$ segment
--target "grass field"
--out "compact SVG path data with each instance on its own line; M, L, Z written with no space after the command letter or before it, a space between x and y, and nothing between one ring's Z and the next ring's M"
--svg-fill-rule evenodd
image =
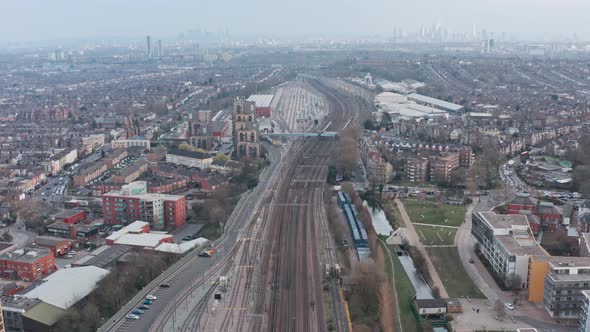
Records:
M457 247L442 247L440 248L436 248L428 249L429 254L434 265L450 297L460 298L458 297L484 298L483 295L470 279L461 262Z
M417 225L413 225L423 245L427 246L432 245L454 245L454 238L457 231L456 229L433 226Z
M430 201L424 201L413 199L405 199L403 202L406 210L410 218L413 223L423 223L440 225L459 226L463 223L465 214L465 208L462 206L457 206L447 205L443 203L437 203Z
M393 259L394 269L395 270L394 281L395 287L397 294L401 320L402 331L418 331L418 323L412 311L411 305L415 292L414 288L395 252L394 246L388 246L387 248L390 252ZM387 271L391 278L392 271L388 262L388 267Z

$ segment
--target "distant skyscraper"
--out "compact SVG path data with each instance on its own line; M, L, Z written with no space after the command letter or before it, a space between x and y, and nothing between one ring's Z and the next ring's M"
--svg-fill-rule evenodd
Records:
M149 36L146 36L146 55L149 59L152 55L151 46L151 36L147 35Z
M158 57L162 57L163 55L163 51L162 40L158 40L157 49L157 55Z
M473 24L472 31L472 35L473 39L477 39L478 36L476 24Z

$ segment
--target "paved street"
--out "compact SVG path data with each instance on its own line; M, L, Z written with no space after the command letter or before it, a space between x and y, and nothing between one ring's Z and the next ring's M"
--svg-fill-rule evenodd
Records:
M199 286L202 282L212 282L220 276L219 265L225 255L227 255L236 242L241 233L242 227L248 223L260 204L263 197L262 193L267 189L273 175L282 151L267 145L267 149L270 153L271 164L262 172L259 184L255 189L244 194L229 219L226 232L216 246L217 252L212 258L198 257L198 250L194 250L148 285L128 303L112 318L101 327L100 331L131 331L144 332L149 330L156 320L160 318L160 314L170 306L175 306L179 297L193 296L198 293L187 292L187 287L198 281ZM147 312L143 314L140 320L129 320L125 318L128 313L141 304L147 294L155 294L158 298ZM170 288L162 288L158 286L164 282L171 284ZM175 320L175 314L171 318Z

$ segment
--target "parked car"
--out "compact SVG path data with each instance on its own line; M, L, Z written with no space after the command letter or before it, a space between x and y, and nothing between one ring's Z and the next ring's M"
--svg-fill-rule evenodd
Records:
M514 305L510 303L505 303L505 307L510 310L514 310Z
M139 320L140 318L140 317L134 314L128 314L126 317L126 318L135 320Z
M159 287L167 288L171 286L170 283L163 283L159 285L161 286Z
M152 301L157 300L157 297L153 295L149 294L151 295L147 295L146 298L147 300L151 300Z
M138 308L142 310L147 310L151 308L149 305L144 305L146 304L142 305Z
M140 315L144 313L144 311L140 309L137 309L131 312L133 313L131 314Z
M143 303L143 305L152 305L153 303L153 301L151 300L145 300Z

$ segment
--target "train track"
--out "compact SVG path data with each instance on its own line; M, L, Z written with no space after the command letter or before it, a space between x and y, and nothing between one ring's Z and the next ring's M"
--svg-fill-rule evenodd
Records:
M315 137L308 139L298 139L292 142L287 153L280 162L275 173L277 177L269 183L260 209L247 224L242 236L251 235L247 241L238 241L217 265L206 276L226 273L237 268L223 306L219 306L218 317L207 324L204 330L211 329L222 331L234 330L241 331L327 331L322 298L324 281L322 261L332 265L336 261L331 252L320 257L326 238L321 236L329 233L323 201L325 183L335 144L332 138ZM352 119L362 118L359 111L365 107L358 99L344 95L322 80L306 77L302 83L321 93L327 102L329 113L317 127L333 131L341 130ZM215 287L211 287L205 295L190 312L187 319L178 327L183 330L200 328L204 319L208 300ZM166 324L172 314L172 310L164 310L163 317L150 331L164 331ZM341 310L335 310L334 318L337 322L337 331L349 331L339 323L346 320ZM186 296L203 283L206 278L202 278L184 292ZM332 287L331 294L335 303L341 301L336 287ZM231 311L235 308L245 310Z

